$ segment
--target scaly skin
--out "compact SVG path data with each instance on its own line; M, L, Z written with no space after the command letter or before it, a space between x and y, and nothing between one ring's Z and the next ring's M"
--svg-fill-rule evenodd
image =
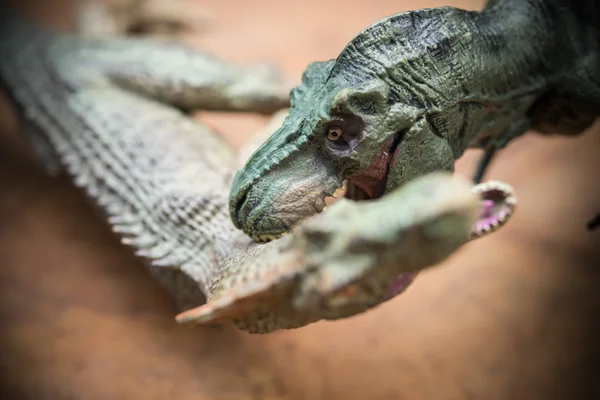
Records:
M181 322L231 321L244 330L257 333L299 327L318 320L342 318L360 313L398 294L411 282L416 271L439 262L469 240L469 231L479 236L503 225L510 216L515 202L509 187L476 187L474 192L466 182L434 174L376 203L339 203L315 219L302 224L290 236L266 245L257 244L232 225L227 210L229 186L239 161L232 149L211 130L187 117L181 110L212 109L270 112L288 105L285 84L279 77L233 66L184 46L138 39L85 39L75 36L53 34L8 14L0 17L0 80L17 107L25 132L44 164L54 173L65 171L107 217L108 223L123 241L147 261L152 274L177 298L183 310L208 302L199 317L180 317Z
M43 163L51 173L66 171L106 214L113 229L142 256L152 261L151 271L175 293L183 307L201 305L222 260L231 256L238 242L249 243L231 225L225 205L233 170L240 165L232 149L209 129L190 119L180 110L211 109L234 111L272 112L289 104L289 86L281 77L263 69L237 67L180 44L127 38L89 39L68 35L55 35L7 12L0 19L0 80L19 110L25 132Z
M547 133L577 134L589 126L600 112L600 4L594 0L575 2L564 0L506 0L489 2L482 12L472 12L446 7L401 13L381 20L358 34L334 60L311 63L304 72L302 84L292 91L290 114L279 129L251 157L235 178L230 196L230 214L235 225L256 240L270 240L287 231L300 221L322 210L325 197L331 195L347 181L346 197L356 200L377 198L415 178L434 171L453 171L455 161L470 147L484 147L490 155L530 128Z

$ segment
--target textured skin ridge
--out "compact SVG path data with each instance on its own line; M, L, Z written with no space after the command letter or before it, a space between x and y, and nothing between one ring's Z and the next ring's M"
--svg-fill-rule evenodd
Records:
M443 91L436 91L435 87L429 79L434 78L438 75L444 76L443 69L447 68L446 64L436 61L449 47L468 45L460 39L453 25L458 22L467 25L467 21L463 14L468 15L473 13L449 7L441 7L433 9L424 9L401 13L385 18L373 24L358 34L342 51L336 59L336 63L330 74L331 78L345 79L349 74L354 79L366 81L371 78L382 78L390 84L391 94L390 102L405 97L406 92L411 94L411 99L422 107L426 106L435 108L437 98L431 96L432 89L442 100L445 95ZM422 51L427 51L430 57L431 64L423 64ZM435 67L435 71L430 71L430 65ZM446 19L453 22L445 25Z

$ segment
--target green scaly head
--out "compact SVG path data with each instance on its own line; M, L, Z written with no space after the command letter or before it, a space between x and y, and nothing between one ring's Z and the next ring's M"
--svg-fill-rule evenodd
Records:
M301 85L292 90L290 113L282 125L250 158L234 179L230 196L230 212L234 225L259 242L273 239L290 230L296 223L324 210L326 197L331 196L346 182L345 197L354 200L374 199L414 178L436 170L453 171L454 155L447 139L432 133L425 115L431 101L410 88L411 81L407 78L408 89L393 77L407 61L421 58L428 48L416 46L406 47L397 37L417 34L404 13L380 21L359 34L335 60L311 63L304 72ZM390 57L398 47L403 49L402 57ZM396 32L389 34L390 28Z

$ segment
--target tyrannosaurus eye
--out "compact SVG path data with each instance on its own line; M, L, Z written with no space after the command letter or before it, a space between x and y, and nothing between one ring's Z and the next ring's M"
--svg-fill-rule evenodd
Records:
M336 141L342 137L342 130L339 128L331 128L333 129L329 129L327 135L328 139L332 141Z
M326 122L325 126L320 127L327 148L335 154L339 156L344 156L349 154L359 142L362 136L362 132L364 128L364 123L360 118L347 114L349 115L338 116L334 116L331 120Z

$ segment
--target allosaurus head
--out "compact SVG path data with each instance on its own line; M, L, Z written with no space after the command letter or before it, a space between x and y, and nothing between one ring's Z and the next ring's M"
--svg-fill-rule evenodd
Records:
M438 264L468 241L493 231L506 223L513 213L516 202L511 187L500 182L489 182L473 187L467 180L444 173L433 173L412 181L378 200L359 202L341 199L324 212L298 225L288 235L266 244L258 244L242 258L230 264L211 290L211 295L207 304L180 314L177 318L179 322L201 324L233 322L240 328L255 333L264 333L279 329L295 328L323 319L331 320L353 316L376 306L398 295L408 287L420 270Z

